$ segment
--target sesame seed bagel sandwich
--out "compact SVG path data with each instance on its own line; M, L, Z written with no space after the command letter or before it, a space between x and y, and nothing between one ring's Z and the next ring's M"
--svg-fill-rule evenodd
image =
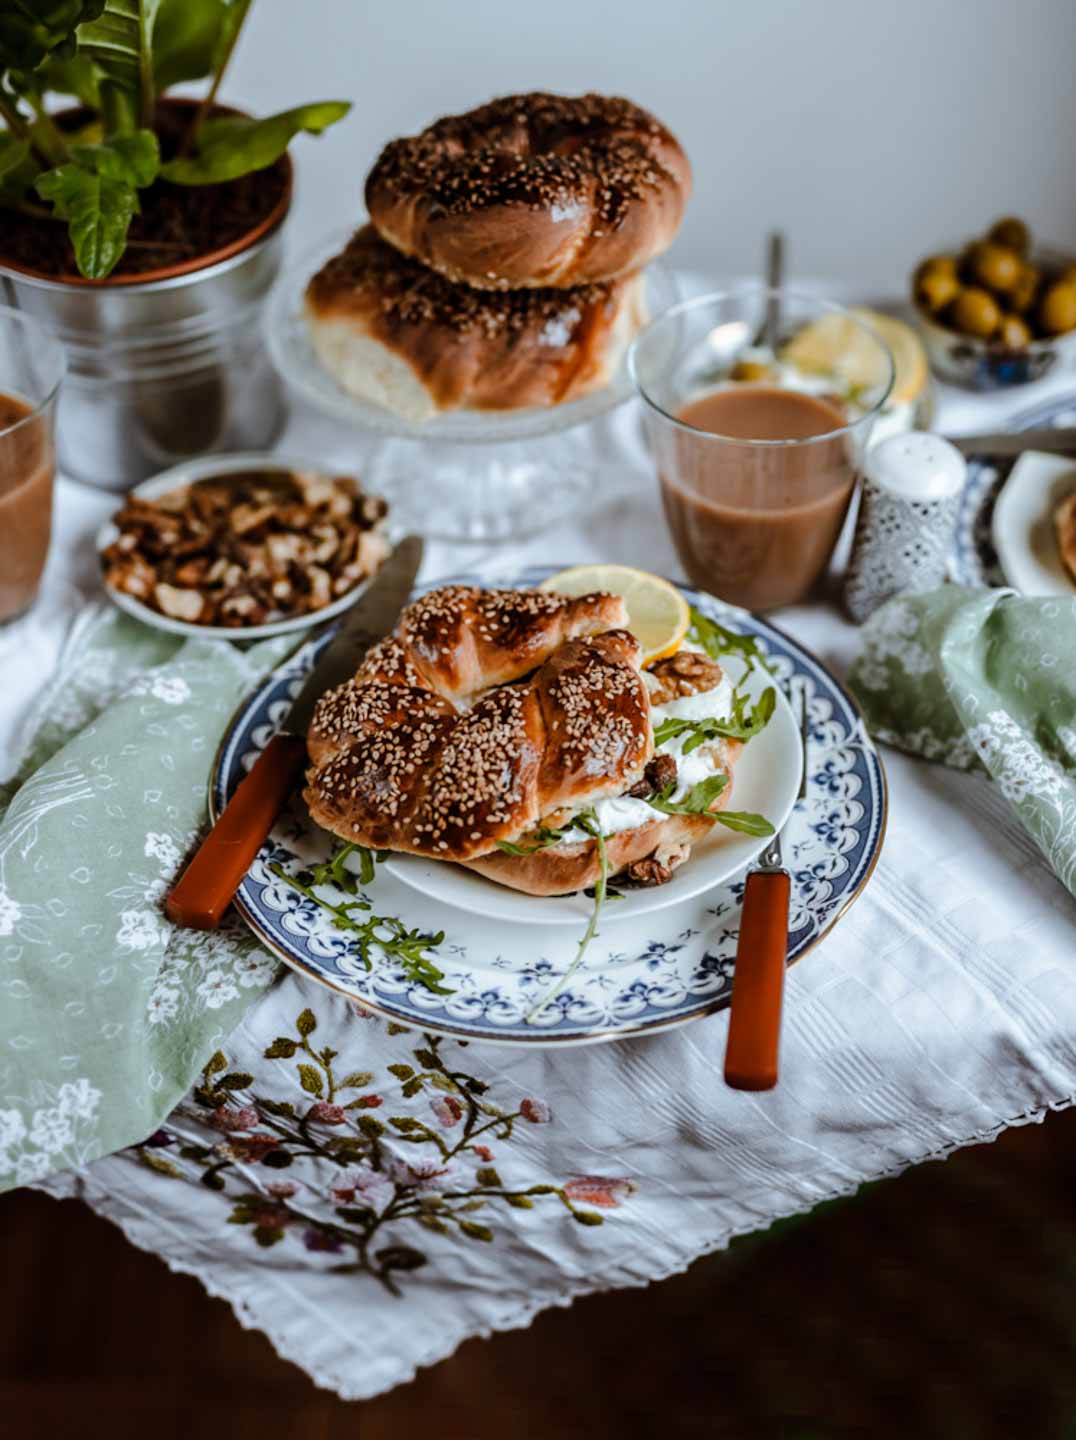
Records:
M603 874L642 884L662 883L689 857L692 842L707 832L727 803L744 725L721 721L736 709L731 684L716 661L696 649L682 648L643 672L641 645L629 629L625 601L602 591L573 597L534 590L490 590L450 585L428 593L404 610L395 634L369 651L352 680L323 696L310 725L306 799L315 822L349 842L463 864L503 885L535 895L565 894L594 885Z

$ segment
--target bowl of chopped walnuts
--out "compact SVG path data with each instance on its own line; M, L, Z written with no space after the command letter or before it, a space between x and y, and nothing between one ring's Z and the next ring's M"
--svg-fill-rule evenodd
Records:
M98 534L97 543L106 590L118 606L142 621L174 633L250 641L303 628L345 610L391 549L385 526L387 504L382 497L366 492L354 477L328 474L285 457L246 453L209 456L181 464L137 486Z

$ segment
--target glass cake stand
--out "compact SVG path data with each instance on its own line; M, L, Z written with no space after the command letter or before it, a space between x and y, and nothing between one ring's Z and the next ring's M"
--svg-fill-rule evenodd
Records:
M323 368L310 342L303 311L303 297L310 277L344 247L354 230L350 227L325 238L286 269L270 298L266 319L266 338L273 363L284 380L317 409L375 441L372 451L363 450L362 481L389 499L396 524L438 539L478 542L501 541L536 531L568 516L594 496L596 481L592 446L583 428L630 398L634 390L624 361L610 384L590 395L558 406L499 412L456 411L415 423L349 393ZM654 317L676 302L678 295L670 271L655 263L645 273L647 316Z

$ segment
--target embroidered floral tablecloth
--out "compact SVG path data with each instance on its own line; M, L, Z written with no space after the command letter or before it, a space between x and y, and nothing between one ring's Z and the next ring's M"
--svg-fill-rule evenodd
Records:
M889 750L890 821L885 849L870 885L828 938L789 973L780 1088L755 1096L729 1091L720 1080L727 1019L723 1014L662 1036L553 1053L461 1044L387 1026L287 972L250 1006L264 975L243 992L239 950L220 966L192 956L184 1003L203 989L211 1026L199 1027L199 1079L158 1129L127 1150L44 1182L53 1195L79 1195L175 1269L195 1274L316 1380L350 1398L375 1394L449 1353L466 1337L526 1323L538 1311L596 1289L648 1283L772 1220L1073 1102L1076 1097L1076 909L996 784ZM631 409L595 431L596 507L584 521L497 556L498 564L611 558L677 573ZM73 588L65 568L110 506L107 498L62 486L59 541L45 598L32 620L30 672L8 654L9 694L29 693L92 578ZM128 985L159 964L145 913L170 869L187 820L145 826L144 869L124 932ZM106 1122L98 1099L75 1072L30 1110L13 1152L45 1150ZM858 648L857 634L832 609L787 611L781 623L840 671ZM285 448L354 464L353 440L303 417ZM433 546L427 574L459 568L460 554ZM128 700L164 711L169 698L136 692Z

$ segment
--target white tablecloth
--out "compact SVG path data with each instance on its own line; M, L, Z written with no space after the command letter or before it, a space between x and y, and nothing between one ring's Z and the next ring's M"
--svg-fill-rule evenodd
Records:
M780 1087L756 1097L724 1088L721 1070L727 1014L651 1039L556 1053L525 1053L472 1045L455 1059L507 1111L520 1112L512 1139L491 1139L492 1159L511 1191L553 1184L606 1224L575 1224L557 1195L476 1215L496 1236L424 1233L425 1266L399 1275L398 1298L367 1273L342 1273L330 1233L339 1168L308 1155L284 1171L255 1165L239 1146L221 1192L198 1182L214 1142L227 1148L227 1116L207 1126L205 1107L181 1106L155 1148L104 1160L49 1185L56 1194L78 1193L175 1268L195 1273L319 1382L350 1398L378 1393L473 1335L523 1324L539 1310L593 1289L643 1283L673 1272L741 1233L877 1178L1074 1102L1076 1090L1076 906L1049 872L1002 800L985 782L887 752L891 810L886 846L870 886L832 934L789 974ZM351 1114L437 1116L448 1140L460 1133L433 1088L410 1097L389 1065L406 1063L422 1039L359 1020L345 1002L291 975L255 1005L226 1048L229 1067L252 1074L251 1094L304 1101L292 1061L263 1058L274 1037L294 1035L298 1013L310 1006L322 1041L374 1076L378 1104ZM631 406L594 432L605 489L589 514L497 554L498 563L606 558L678 574ZM114 504L108 496L60 482L55 543L41 600L28 621L0 638L0 769L7 770L27 708L50 670L69 619L97 586L90 536ZM833 609L804 607L784 613L781 623L840 674L856 648L856 633ZM308 414L294 416L281 448L345 465L362 458L352 437ZM1009 403L942 396L940 420L954 429L999 428L1006 414L1049 393L1038 386ZM425 574L482 564L474 550L433 544Z

